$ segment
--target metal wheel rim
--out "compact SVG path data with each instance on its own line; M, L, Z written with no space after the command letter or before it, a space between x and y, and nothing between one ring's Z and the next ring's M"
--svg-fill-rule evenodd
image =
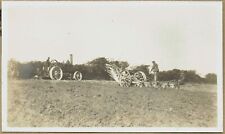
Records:
M78 71L75 71L74 75L73 73L73 79L75 80L79 80L77 81L82 80L82 73Z
M63 73L61 68L57 66L53 66L50 70L50 78L53 80L61 80L63 76Z
M134 78L139 81L144 82L146 81L146 75L143 73L145 72L139 71L134 74Z

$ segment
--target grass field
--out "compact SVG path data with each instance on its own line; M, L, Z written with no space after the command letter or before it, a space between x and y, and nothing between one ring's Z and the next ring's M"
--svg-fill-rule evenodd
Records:
M8 125L12 127L215 127L217 124L216 85L202 84L188 84L181 86L181 89L169 89L139 88L135 87L125 88L118 86L118 84L112 81L61 81L39 80L9 80L8 95Z

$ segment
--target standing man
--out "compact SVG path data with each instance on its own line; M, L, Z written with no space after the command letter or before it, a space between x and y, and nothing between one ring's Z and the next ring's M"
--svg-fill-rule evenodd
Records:
M153 71L154 75L154 81L157 82L158 73L159 71L158 64L154 61L152 61L153 65L150 72Z
M45 70L48 71L49 71L50 63L51 65L50 58L51 57L48 57L45 63Z

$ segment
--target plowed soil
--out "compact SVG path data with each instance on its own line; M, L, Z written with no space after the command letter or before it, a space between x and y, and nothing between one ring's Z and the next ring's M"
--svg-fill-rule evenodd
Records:
M134 87L126 88L120 87L115 81L70 81L32 80L10 80L8 90L8 125L11 127L216 127L217 118L216 91L217 89L216 85L202 84L188 84L181 86L181 89L158 89L147 87L142 88Z

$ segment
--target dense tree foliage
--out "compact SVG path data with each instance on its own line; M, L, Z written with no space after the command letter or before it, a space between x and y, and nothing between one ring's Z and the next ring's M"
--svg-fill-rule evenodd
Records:
M205 77L205 81L208 83L217 83L217 78L216 74L210 73L208 73Z
M60 63L59 61L58 65L62 68L63 72L67 72L72 73L75 71L80 71L83 75L83 79L89 80L93 79L100 80L112 80L109 76L106 71L105 64L113 64L123 69L123 70L128 68L126 67L129 67L129 63L125 61L110 61L105 58L105 57L101 57L93 60L85 64L81 64L73 65L68 62L66 63ZM34 77L43 67L45 62L39 61L34 61L23 63L18 62L12 59L9 61L8 68L8 73L10 77L14 77L22 79L29 79ZM215 83L217 82L217 78L216 74L210 73L205 76L205 78L200 77L194 70L184 70L174 69L172 70L164 71L160 71L158 77L159 80L162 81L175 80L180 78L181 71L182 72L183 72L185 77L184 81L186 82L207 83ZM129 69L130 73L132 74L138 71L142 71L146 74L147 78L148 82L149 81L153 80L153 74L150 74L148 69L149 65L141 65L135 67L131 69Z

